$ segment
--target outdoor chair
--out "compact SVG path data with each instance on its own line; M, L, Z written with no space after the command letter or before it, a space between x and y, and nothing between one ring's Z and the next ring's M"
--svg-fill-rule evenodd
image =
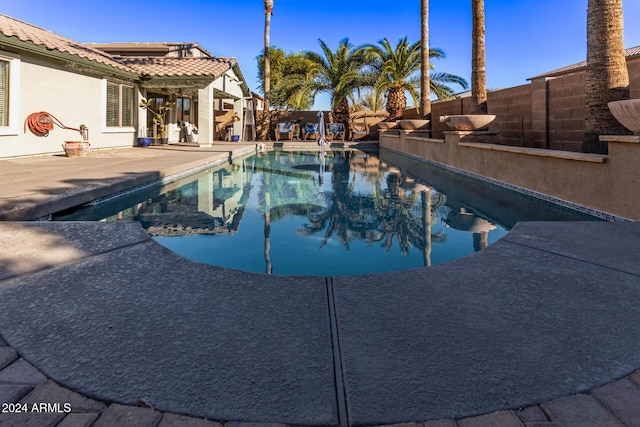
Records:
M365 138L370 132L368 124L366 122L366 117L364 123L356 123L354 119L351 124L350 129L350 134L349 139L355 141Z
M275 138L277 142L282 138L292 140L294 139L295 128L294 123L290 122L281 122L277 124L275 132Z
M327 140L332 141L340 139L344 142L345 136L345 131L343 123L328 123L326 126L326 136Z
M306 140L310 139L315 140L319 139L319 125L316 123L307 123L305 126L303 134L303 139Z
M186 122L180 121L178 124L180 128L179 142L194 142L194 128L192 124L188 122Z

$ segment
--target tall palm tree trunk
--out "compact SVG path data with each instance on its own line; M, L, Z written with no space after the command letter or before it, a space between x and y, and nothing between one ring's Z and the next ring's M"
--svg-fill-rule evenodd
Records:
M429 52L428 25L428 8L429 4L428 0L421 0L421 81L420 106L420 113L423 119L430 119L431 113L430 90L429 71L430 73Z
M270 46L270 23L274 4L274 0L264 0L265 15L264 38L264 107L262 117L262 123L260 135L260 139L264 141L268 139L271 124L270 115L270 81L271 77L270 66L270 54L269 50Z
M472 88L472 112L475 114L487 114L486 74L485 53L485 29L484 0L472 0L472 80L471 84Z
M584 152L607 153L607 144L599 141L599 134L623 134L627 132L613 116L607 106L608 102L629 98L629 79L624 50L623 33L623 19L622 0L588 0L587 33L587 64L585 82L586 95L585 116L585 131L583 148Z
M349 127L350 123L349 122L350 115L349 114L349 105L347 97L342 97L338 102L334 104L332 112L333 119L337 123L342 123L344 127L345 133L346 131L348 135Z
M406 107L406 96L404 92L404 88L392 87L388 89L387 101L387 105L386 109L389 114L387 121L393 121L401 119L401 118Z

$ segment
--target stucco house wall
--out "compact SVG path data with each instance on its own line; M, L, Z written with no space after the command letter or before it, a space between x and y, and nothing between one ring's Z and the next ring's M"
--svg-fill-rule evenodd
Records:
M64 152L60 145L66 141L82 140L80 134L75 131L62 129L57 126L45 137L36 136L28 130L24 131L24 121L29 114L43 111L51 114L68 127L78 128L82 123L89 128L89 141L94 149L132 146L136 136L135 128L107 128L106 123L106 79L98 75L70 71L61 61L39 57L29 53L23 53L18 55L14 54L20 61L19 73L11 75L11 79L17 79L19 94L9 93L18 98L17 111L10 109L10 115L18 117L18 129L12 127L11 132L0 136L0 157L14 157L44 154L55 154ZM136 87L134 82L121 82Z
M64 153L62 145L65 141L79 141L82 137L79 132L55 126L47 137L39 136L24 128L25 119L32 113L45 112L54 117L67 127L78 128L82 125L88 127L91 150L134 146L139 135L139 129L147 129L147 111L137 105L150 92L164 97L172 105L165 122L171 142L179 142L180 133L176 100L178 96L186 97L192 101L191 117L198 117L197 125L201 130L197 143L201 145L211 145L215 136L215 103L219 100L228 101L239 120L234 123L234 134L242 135L244 102L251 95L238 63L234 58L214 57L195 43L183 44L188 53L174 57L168 53L176 43L121 43L114 45L83 44L0 13L0 58L3 72L2 99L9 99L8 109L3 100L0 127L0 158L7 158ZM119 101L132 110L133 120L127 127L107 126L107 93L108 83L124 85L133 89L133 100L128 92L126 100L121 97ZM114 49L124 49L132 55L121 56L110 52ZM4 114L7 110L9 115L7 124ZM7 74L9 88L5 88ZM188 49L197 49L198 55Z

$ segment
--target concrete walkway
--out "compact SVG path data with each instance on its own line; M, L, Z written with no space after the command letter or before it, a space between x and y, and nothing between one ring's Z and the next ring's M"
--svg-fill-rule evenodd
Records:
M190 262L153 242L137 223L105 223L3 222L0 231L0 402L47 403L60 403L59 412L0 415L0 426L79 425L202 425L272 423L295 425L379 425L418 422L427 426L479 426L640 425L640 267L637 262L640 245L640 227L635 223L521 223L500 241L473 256L431 268L367 276L323 277L265 276ZM69 195L39 190L33 167L48 162L53 177L56 159L65 161L66 173L59 172L58 182L71 185L74 195L96 190L92 183L135 180L140 172L153 179L177 173L181 159L192 159L187 169L199 168L189 149L169 148L144 151L147 160L110 168L106 153L83 159L52 158L11 160L11 174L1 160L0 195L10 183L19 182L24 194L0 198L0 213L42 215L41 205L58 206ZM199 155L208 165L229 157L223 146ZM67 414L63 403L70 403L72 412ZM30 195L28 174L34 188Z

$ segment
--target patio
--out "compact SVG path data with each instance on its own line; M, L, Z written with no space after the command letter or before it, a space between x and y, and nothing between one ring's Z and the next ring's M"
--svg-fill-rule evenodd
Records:
M0 393L6 402L71 402L72 413L0 414L0 424L33 426L97 420L95 425L189 425L176 414L190 415L192 425L248 425L252 423L282 423L292 425L379 425L418 421L428 427L443 425L525 425L536 422L589 425L630 425L640 418L640 328L637 323L640 273L636 260L640 230L636 223L522 223L499 242L473 256L436 267L381 275L333 277L269 276L192 263L159 246L135 223L2 222L0 262ZM208 168L256 148L236 145L217 145L209 150L186 147L161 147L94 153L85 159L38 158L3 161L1 212L17 220L22 213L40 217L41 211L96 197L96 192L116 191L190 170ZM43 167L48 163L66 163L63 170Z

